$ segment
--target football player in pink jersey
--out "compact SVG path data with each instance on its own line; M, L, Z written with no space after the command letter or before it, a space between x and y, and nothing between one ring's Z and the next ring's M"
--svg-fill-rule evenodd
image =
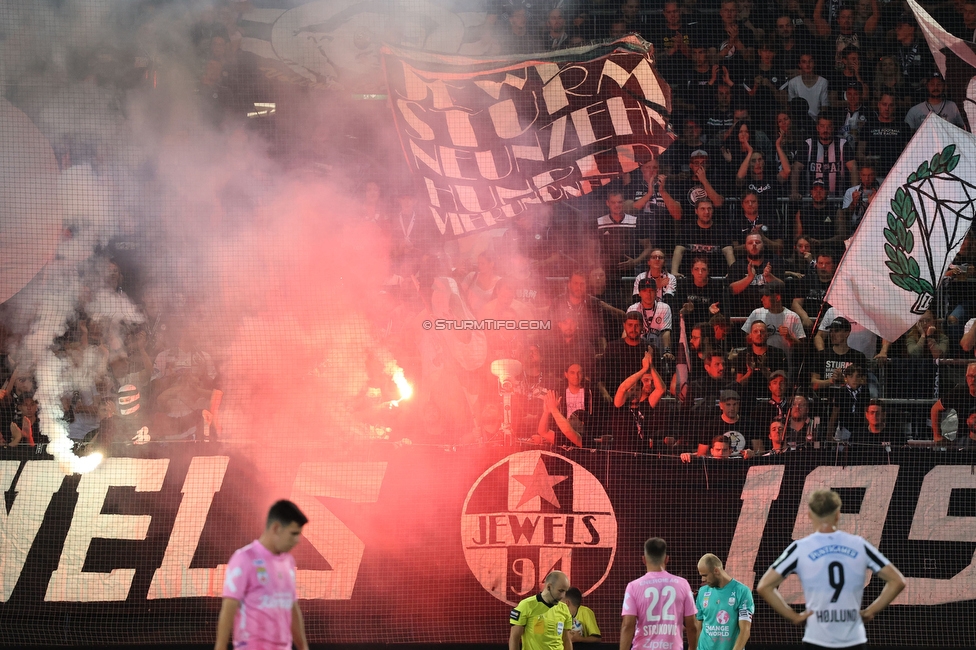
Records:
M689 649L697 648L698 634L696 623L697 610L689 583L683 578L668 573L665 569L668 559L666 541L660 538L650 538L644 544L644 560L647 571L645 575L629 583L627 587L623 604L619 650L640 650L644 648L658 650L683 650L683 631L687 631Z
M309 650L302 615L297 603L295 561L289 552L300 540L302 529L308 519L294 503L281 499L273 505L268 514L266 527L260 538L235 552L227 565L223 590L223 601L218 623L215 650L226 650L232 635L234 650L291 650L293 640L298 650Z

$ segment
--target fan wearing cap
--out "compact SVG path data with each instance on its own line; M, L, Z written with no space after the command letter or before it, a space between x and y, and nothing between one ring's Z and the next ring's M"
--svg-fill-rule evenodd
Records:
M789 360L792 350L805 335L799 316L791 310L784 307L782 301L782 296L786 289L784 282L777 281L765 285L761 291L762 307L755 309L747 318L741 329L747 334L751 333L752 324L757 320L763 321L768 327L772 327L776 332L769 337L768 345L785 351Z
M752 454L747 447L748 442L755 436L751 424L742 417L740 395L734 390L724 390L719 397L719 410L704 419L697 436L699 444L699 456L703 446L720 438L727 439L729 446L729 455L748 457ZM681 454L682 462L690 462L690 454Z
M913 131L917 130L928 115L933 113L960 128L965 128L963 119L955 102L944 97L945 83L940 73L932 72L924 84L928 95L925 100L912 107L905 116L905 122Z
M766 431L770 422L775 419L782 419L784 424L789 415L791 404L790 400L793 392L793 387L785 371L777 370L770 374L767 384L767 398L757 402L749 417L754 420L756 429L760 431Z
M850 320L839 316L830 323L829 330L829 338L830 344L819 356L812 373L811 386L816 392L829 388L839 389L844 383L844 369L853 364L863 368L867 368L867 360L864 354L849 347L848 339L852 330Z
M714 440L716 436L722 436L728 439L730 450L733 454L738 455L748 451L745 447L753 437L752 423L742 418L742 401L737 392L733 390L723 390L718 398L718 413L714 412L702 422L701 433L699 433L699 441L706 440Z
M851 333L848 339L848 346L863 353L868 360L886 358L890 343L882 340L881 351L878 350L878 336L852 319L848 319L851 324ZM824 314L815 337L814 346L819 351L825 350L829 335L830 326L840 314L834 307L829 307Z
M619 385L627 378L639 370L647 347L641 339L641 333L644 326L644 315L641 311L630 310L624 315L623 328L623 335L609 342L600 360L600 366L598 373L600 395L608 407L613 401L613 395Z
M696 206L701 199L708 198L717 210L724 205L724 197L720 191L715 188L709 179L707 173L709 157L708 152L703 149L696 149L689 155L689 166L691 178L677 183L673 195L681 204L682 214L694 215Z
M856 79L852 79L844 84L843 96L839 99L838 104L844 104L846 111L839 132L840 137L846 139L853 147L859 140L862 127L866 124L869 111L862 101L867 95L866 85ZM850 56L857 56L856 52Z
M643 339L652 344L663 357L673 359L671 347L672 312L670 306L657 298L658 287L656 281L652 278L647 277L639 281L638 288L640 300L628 308L627 312L639 312L643 317L641 335Z

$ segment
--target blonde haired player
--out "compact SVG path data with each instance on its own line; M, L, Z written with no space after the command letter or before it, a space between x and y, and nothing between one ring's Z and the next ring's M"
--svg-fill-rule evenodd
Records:
M864 646L867 642L864 624L890 604L905 587L905 577L872 544L859 536L838 530L841 507L841 497L831 489L815 491L809 500L809 514L815 533L792 543L773 564L760 581L756 591L781 615L797 625L806 624L803 642L813 647L844 648ZM796 573L802 583L807 610L800 614L787 604L778 590L779 585L792 573ZM886 582L882 592L866 609L861 610L865 573L869 568Z

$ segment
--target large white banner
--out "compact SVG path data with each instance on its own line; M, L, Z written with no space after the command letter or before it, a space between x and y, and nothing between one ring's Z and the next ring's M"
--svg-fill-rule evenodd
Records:
M931 113L922 124L872 200L839 266L825 299L841 313L888 340L895 340L912 327L929 306L939 285L971 226L976 198L976 137Z

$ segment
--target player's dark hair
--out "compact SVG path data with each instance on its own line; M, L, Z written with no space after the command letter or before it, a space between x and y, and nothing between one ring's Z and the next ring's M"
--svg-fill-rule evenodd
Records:
M582 601L582 594L579 588L575 587L570 587L567 591L565 597L575 606L579 607Z
M308 518L304 514L294 503L288 500L279 500L273 504L268 513L266 525L269 528L274 522L278 522L284 526L288 526L292 523L298 523L299 526L303 526L308 522Z
M654 563L659 564L663 562L667 554L668 547L666 541L658 537L647 539L644 545L644 555Z

